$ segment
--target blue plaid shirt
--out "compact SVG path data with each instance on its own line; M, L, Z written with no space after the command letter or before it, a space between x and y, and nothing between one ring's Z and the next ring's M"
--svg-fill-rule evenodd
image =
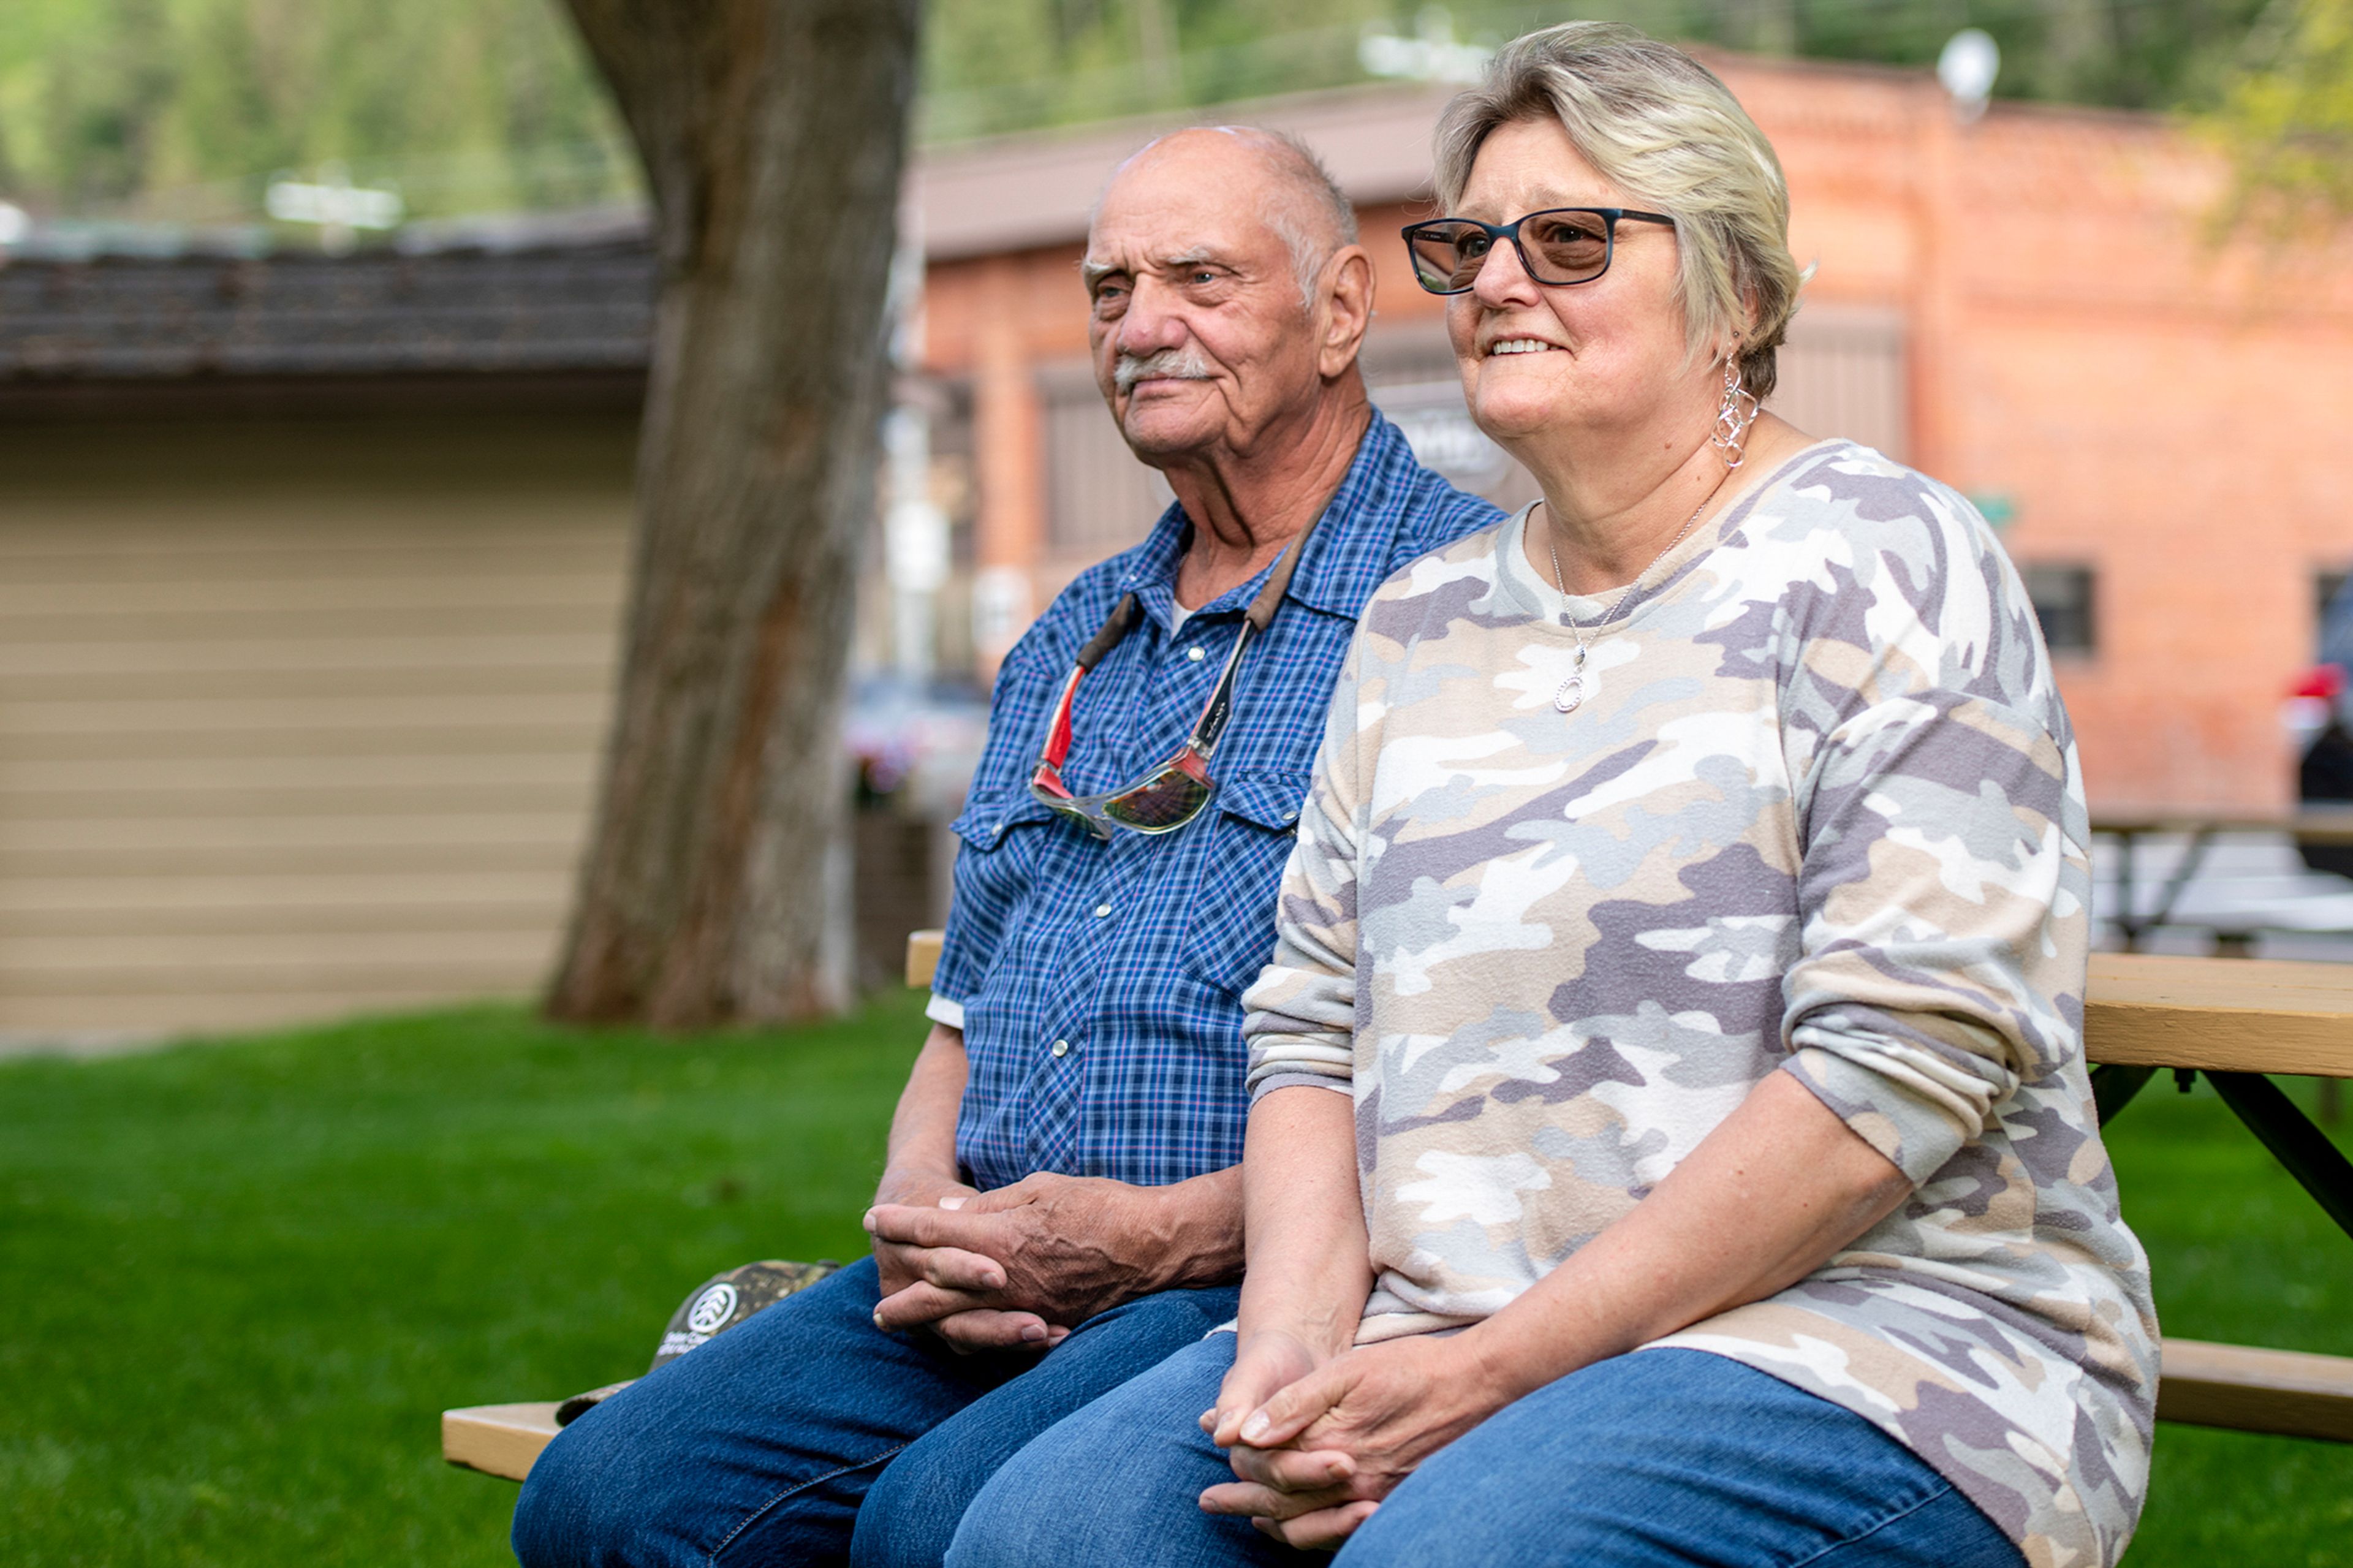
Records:
M1232 716L1209 770L1219 787L1209 808L1180 830L1154 837L1122 832L1107 842L1045 810L1027 789L1051 710L1079 647L1098 630L1123 593L1136 593L1145 616L1081 684L1064 778L1075 795L1121 788L1176 752L1200 712L1264 574L1198 609L1173 635L1174 585L1189 524L1173 504L1141 544L1082 574L1010 651L997 679L987 745L961 818L953 910L934 984L933 1017L962 1024L970 1068L956 1134L958 1163L983 1190L1044 1171L1162 1185L1223 1168L1240 1160L1247 1106L1240 997L1272 952L1275 898L1356 616L1378 584L1411 559L1499 520L1501 513L1419 466L1399 432L1377 412L1348 472L1313 534L1270 631L1241 656Z

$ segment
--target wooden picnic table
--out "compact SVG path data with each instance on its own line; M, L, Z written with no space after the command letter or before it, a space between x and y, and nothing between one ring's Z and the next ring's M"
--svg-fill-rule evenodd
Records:
M2118 909L2108 912L2128 952L2137 951L2147 931L2170 923L2179 898L2201 865L2214 839L2223 833L2256 831L2286 835L2301 844L2353 846L2353 806L2307 808L2287 813L2236 813L2228 811L2094 809L2091 834L2116 839L2119 851L2116 865ZM2160 836L2186 837L2185 850L2160 888L2155 908L2145 912L2137 908L2137 879L2139 844L2143 838ZM2232 956L2245 956L2244 932L2217 933Z
M2353 1239L2353 1164L2274 1082L2269 1074L2353 1079L2353 964L2099 953L2090 958L2084 1030L2094 1092L2105 1125L2158 1072L2170 1069L2184 1087L2201 1071L2226 1104L2342 1229ZM2157 1411L2159 1419L2353 1442L2353 1360L2167 1338Z
M2273 1082L2271 1074L2353 1078L2353 964L2098 953L2091 958L2084 1028L2101 1121L2118 1114L2158 1072L2169 1070L2183 1081L2203 1072L2232 1110L2353 1238L2353 1165ZM2353 1443L2353 1359L2170 1338L2164 1341L2157 1413L2161 1420ZM520 1480L555 1430L554 1402L479 1406L443 1413L443 1453L451 1463ZM905 977L912 987L927 987L937 964L942 933L923 931L910 937Z

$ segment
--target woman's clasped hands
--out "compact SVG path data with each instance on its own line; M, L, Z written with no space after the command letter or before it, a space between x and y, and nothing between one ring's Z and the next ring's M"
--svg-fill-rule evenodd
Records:
M1248 1517L1259 1530L1295 1548L1335 1550L1422 1461L1509 1401L1492 1391L1466 1335L1418 1335L1318 1357L1301 1339L1278 1330L1250 1335L1221 1385L1218 1405L1201 1416L1201 1427L1228 1453L1237 1480L1208 1488L1198 1500L1205 1512Z

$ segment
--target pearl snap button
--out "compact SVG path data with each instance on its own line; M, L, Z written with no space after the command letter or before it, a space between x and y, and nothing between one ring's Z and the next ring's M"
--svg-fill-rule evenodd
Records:
M1062 1039L1057 1039L1052 1044L1050 1049L1052 1056L1059 1058L1066 1056L1069 1051L1069 1041Z
M1098 918L1105 918L1111 915L1113 911L1113 906L1107 903L1103 903L1095 907L1092 913Z
M1197 662L1204 660L1206 657L1205 651L1200 646L1195 646L1188 648L1187 656L1190 660Z

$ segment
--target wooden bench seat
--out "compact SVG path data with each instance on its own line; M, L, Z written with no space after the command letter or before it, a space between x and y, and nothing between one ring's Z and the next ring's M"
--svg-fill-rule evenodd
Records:
M2164 1341L2158 1414L2159 1420L2353 1443L2353 1358L2232 1345L2169 1337Z
M2136 1079L2162 1068L2206 1071L2244 1118L2243 1097L2273 1089L2260 1075L2283 1074L2353 1078L2353 965L2102 953L2091 959L2085 1013L2085 1056L2098 1068L2121 1069ZM2158 1418L2188 1424L2353 1442L2353 1359L2168 1338L2163 1344ZM519 1480L556 1430L553 1403L477 1406L443 1413L443 1454L454 1465ZM921 931L910 938L905 978L913 988L928 986L939 959L941 932ZM2303 1180L2296 1149L2283 1147L2266 1131L2263 1139ZM2301 1150L2302 1158L2343 1161L2322 1139L2322 1150Z
M517 1481L523 1480L535 1458L559 1430L555 1417L558 1401L484 1405L447 1410L442 1415L442 1445L444 1457L448 1464Z

